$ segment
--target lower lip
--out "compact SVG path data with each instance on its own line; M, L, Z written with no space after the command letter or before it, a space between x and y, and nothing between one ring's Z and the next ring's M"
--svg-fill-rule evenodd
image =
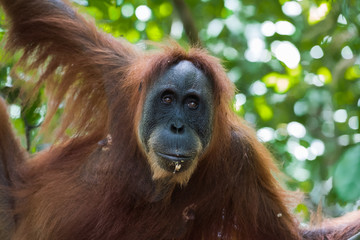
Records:
M173 155L169 155L157 152L157 156L158 155L163 158L176 162L183 162L191 159L190 157L182 156L178 156L178 157Z

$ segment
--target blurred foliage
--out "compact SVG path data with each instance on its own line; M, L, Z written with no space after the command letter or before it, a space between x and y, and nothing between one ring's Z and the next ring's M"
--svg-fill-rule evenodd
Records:
M291 1L283 0L198 0L194 1L186 0L203 45L214 55L220 58L227 69L229 78L236 84L239 93L234 97L233 109L257 129L258 137L270 148L282 169L288 177L287 182L288 187L293 190L299 189L307 194L304 203L297 206L294 211L309 219L309 210L314 211L320 203L328 216L337 216L360 207L360 135L359 131L360 101L360 0L334 1L314 0ZM95 18L99 28L117 37L123 37L136 44L144 40L160 41L172 36L183 45L187 45L188 39L185 34L183 24L171 1L159 0L148 1L144 0L74 0L80 11ZM1 51L0 80L0 94L7 98L13 123L25 146L27 138L31 146L29 152L36 152L51 140L47 135L39 137L37 126L43 121L46 110L45 96L42 89L32 104L26 104L25 99L33 90L20 68L10 75L11 68L19 57L13 56L6 58ZM3 13L0 13L0 40L6 31ZM23 89L20 95L20 85ZM4 42L0 46L3 50Z

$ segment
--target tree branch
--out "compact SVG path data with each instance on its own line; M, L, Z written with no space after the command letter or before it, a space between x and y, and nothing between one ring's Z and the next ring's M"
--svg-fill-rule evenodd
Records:
M177 11L182 22L185 30L185 32L191 44L191 45L200 46L202 45L198 33L196 26L189 9L184 0L173 0L174 6Z

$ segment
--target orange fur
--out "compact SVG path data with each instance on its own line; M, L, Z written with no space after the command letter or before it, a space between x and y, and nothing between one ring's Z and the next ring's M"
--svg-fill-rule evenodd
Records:
M46 125L56 111L60 103L65 99L65 108L59 135L70 127L74 133L71 139L59 143L14 168L19 179L13 187L15 206L14 212L17 220L12 239L56 240L65 239L199 239L301 239L301 233L321 240L325 235L317 230L306 232L300 229L298 223L288 208L289 196L273 177L278 171L265 147L258 142L253 131L231 111L230 105L234 92L234 87L217 59L208 55L205 50L193 48L186 51L175 43L164 45L154 52L142 52L132 45L97 31L94 26L76 13L67 5L58 0L0 0L10 20L7 48L10 53L23 49L23 56L19 64L29 70L36 69L44 70L39 79L34 79L40 84L45 83L49 97ZM139 144L137 132L146 93L161 74L172 65L182 60L189 60L212 81L214 90L214 119L212 139L206 151L200 158L187 184L182 186L153 179L153 172ZM360 224L355 224L335 230L340 233L353 234L360 230ZM6 137L13 136L9 133L0 133L0 143L4 143ZM159 190L166 196L162 199L152 198ZM102 140L111 134L111 144ZM5 148L0 153L10 154ZM4 159L12 161L11 156Z
M8 239L11 234L15 224L12 210L14 203L13 199L11 195L11 189L14 183L18 181L17 173L15 172L19 164L23 162L26 157L25 152L21 148L19 143L15 137L10 124L9 119L4 101L0 97L0 239Z

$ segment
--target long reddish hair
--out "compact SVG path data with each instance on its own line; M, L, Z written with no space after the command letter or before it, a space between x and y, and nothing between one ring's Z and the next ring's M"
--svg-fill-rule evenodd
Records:
M205 50L196 48L185 50L175 43L166 44L153 51L145 52L128 43L97 31L95 27L61 1L23 1L1 0L10 21L7 48L10 53L22 49L23 57L18 64L25 67L29 72L40 69L39 78L35 79L38 85L45 83L49 98L47 117L43 125L47 125L65 98L64 111L58 135L63 136L67 129L71 129L71 138L62 138L50 149L38 154L31 159L15 167L19 180L15 182L15 212L17 219L13 239L200 239L300 239L298 223L288 210L289 196L274 178L278 171L265 147L257 141L255 133L231 110L231 101L234 94L234 87L217 59L208 55ZM151 86L164 71L181 60L188 60L203 72L212 83L214 91L214 117L212 138L195 171L186 185L169 188L165 182L159 183L152 180L151 171L138 141L137 131L145 97ZM159 190L165 189L165 196L159 200L151 197ZM354 233L360 226L354 226L348 233Z
M173 238L186 239L214 239L220 236L224 238L247 239L261 238L265 236L278 236L282 239L294 239L298 237L296 224L284 204L285 193L270 173L277 171L267 151L256 139L253 132L232 112L230 104L234 93L234 86L228 79L220 63L201 49L191 49L187 52L174 43L156 52L139 54L122 74L117 84L106 90L106 85L102 91L106 91L101 101L106 101L109 107L105 110L109 115L105 127L80 132L77 137L55 146L47 153L39 154L22 173L26 184L20 189L19 215L43 217L25 218L24 229L18 233L33 232L25 226L40 226L45 230L40 234L44 239L62 234L67 237L72 236L79 236L90 229L97 228L96 237L112 238L120 234L127 239L169 239ZM156 79L168 68L181 60L188 60L204 72L212 82L214 91L214 119L212 139L195 172L186 186L176 187L164 201L149 202L149 198L154 190L149 167L137 141L137 126L140 120L142 108L147 91ZM108 134L112 135L112 144L107 152L99 150L98 142ZM78 203L82 199L92 199L83 206ZM74 110L75 106L71 105L70 114L77 114ZM77 123L81 126L88 124L87 120ZM128 227L123 221L136 224ZM89 223L87 219L93 219L93 223ZM54 208L58 213L54 217ZM77 223L88 223L83 226ZM53 211L45 212L46 208ZM44 202L46 198L52 200Z

